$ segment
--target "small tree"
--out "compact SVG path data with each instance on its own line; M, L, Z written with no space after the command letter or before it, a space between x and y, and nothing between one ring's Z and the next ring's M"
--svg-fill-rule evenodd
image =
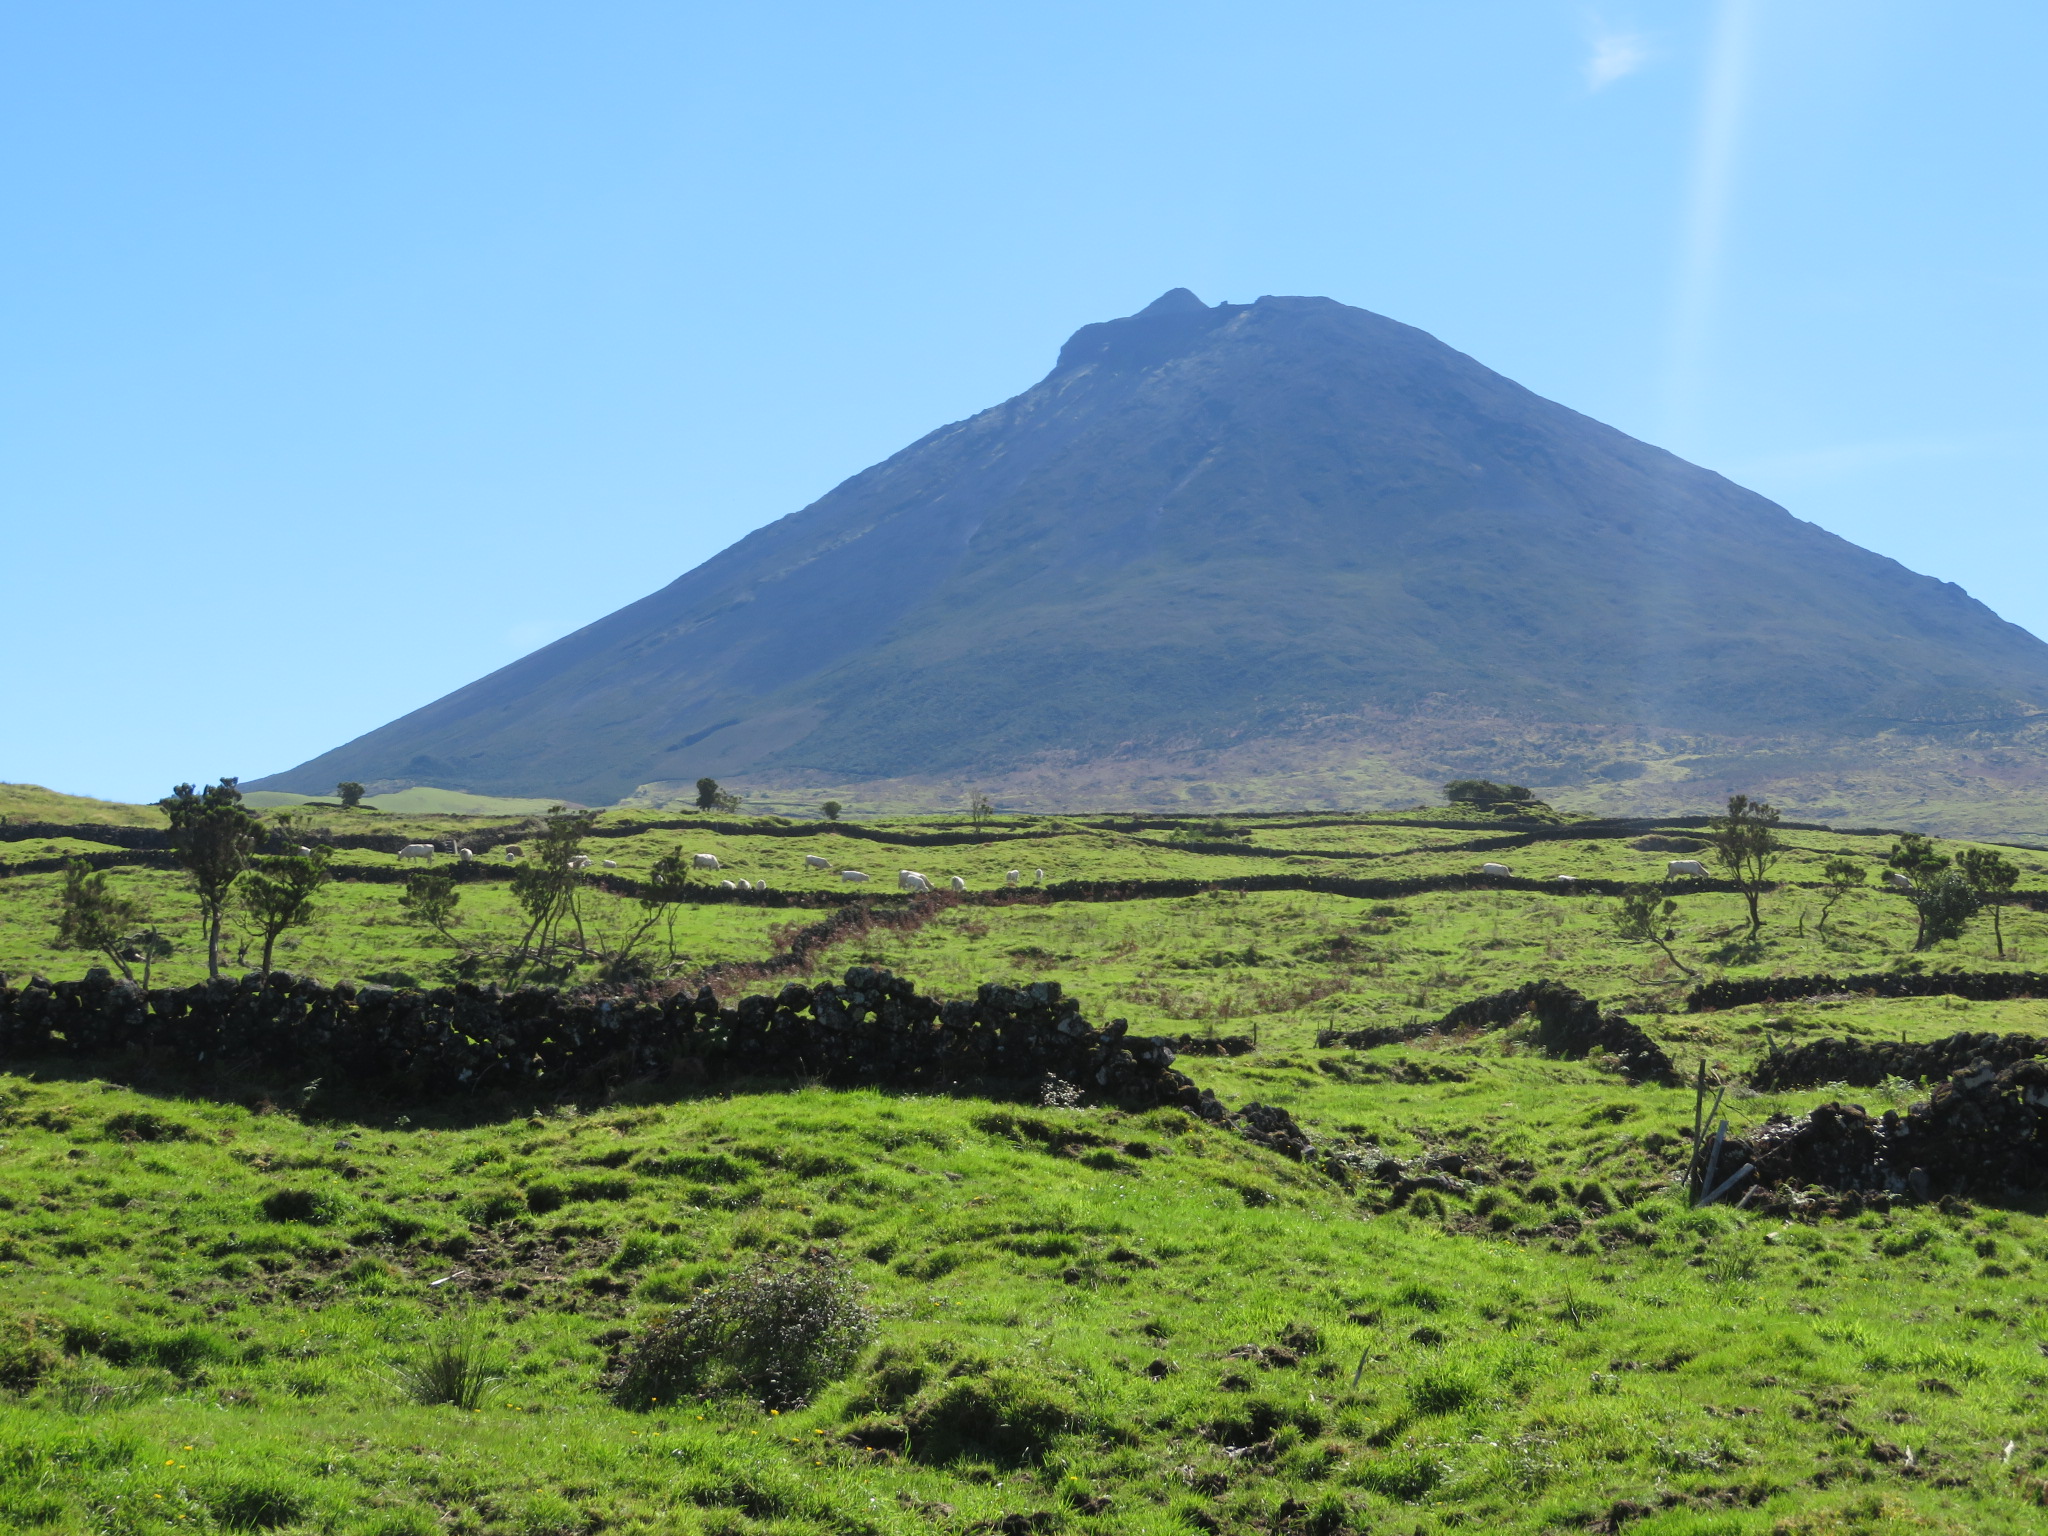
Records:
M821 807L822 812L826 819L833 821L838 820L843 810L842 804L835 800L827 800Z
M526 854L512 877L513 894L531 920L518 948L521 957L547 958L567 927L573 925L579 946L586 946L578 895L583 840L600 813L595 811L571 812L557 804L543 817L540 833L526 844Z
M307 924L313 915L313 896L331 877L328 867L330 850L322 846L307 856L295 853L259 860L241 883L241 901L256 922L263 937L261 973L270 974L275 943L286 929Z
M1755 939L1761 928L1759 902L1781 847L1776 831L1780 813L1765 802L1751 801L1747 795L1737 794L1729 797L1726 814L1711 823L1707 836L1715 858L1741 892L1747 905L1751 939Z
M717 807L721 791L719 784L714 778L704 777L696 781L696 806L701 810L711 810Z
M176 950L153 926L129 936L126 942L130 948L139 953L143 963L142 985L145 991L149 989L153 965L156 961L169 958Z
M342 810L352 810L358 808L365 793L365 785L354 781L345 781L337 785L336 793L339 797Z
M690 884L691 860L682 850L676 849L662 856L652 867L643 893L638 899L648 915L647 921L629 943L633 942L657 919L664 921L669 962L673 964L676 958L675 924Z
M1995 942L1999 959L2005 959L2002 937L2002 907L1994 898L2012 890L2017 884L2021 871L1996 850L1981 848L1964 848L1957 857L1957 864L1962 876L1983 897L1993 913Z
M234 884L247 869L261 830L257 818L242 806L236 778L227 778L196 793L192 784L177 785L171 795L157 802L168 816L175 853L192 880L200 902L207 942L209 977L219 976L221 928L226 905Z
M1939 872L1907 894L1920 920L1915 949L1925 949L1936 943L1961 938L1968 922L1983 907L1983 896L1961 871L1949 869Z
M423 869L408 876L404 891L399 898L399 905L413 920L427 923L445 938L450 938L448 928L460 899L456 884L456 865L438 870Z
M1823 869L1823 883L1829 893L1823 904L1816 927L1824 933L1832 909L1848 892L1862 887L1867 877L1867 871L1852 859L1838 857L1827 860Z
M129 943L122 931L142 918L140 904L115 894L109 887L107 872L94 872L83 858L67 860L65 885L62 893L54 948L99 951L116 966L124 977L133 980L133 973L123 954Z
M972 824L977 831L994 815L995 809L991 800L985 793L975 792L969 799L969 813Z
M1927 938L1927 914L1918 898L1921 889L1950 867L1951 859L1937 850L1931 838L1916 832L1906 832L1893 844L1886 866L1904 875L1914 883L1914 889L1906 893L1909 903L1914 908L1918 924L1914 948L1924 949L1932 941Z
M1669 947L1677 935L1675 920L1679 909L1676 900L1650 892L1625 894L1612 918L1616 932L1625 941L1655 944L1671 963L1688 977L1696 978L1698 973L1683 963Z

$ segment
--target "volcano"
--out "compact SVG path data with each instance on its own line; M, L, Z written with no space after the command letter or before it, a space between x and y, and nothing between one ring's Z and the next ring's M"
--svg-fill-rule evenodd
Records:
M1536 395L1413 327L1320 297L1210 305L1177 288L1134 315L1078 330L1044 380L1008 401L932 433L639 601L344 746L247 787L324 792L343 779L605 803L709 775L742 787L894 786L898 802L992 784L1046 804L1324 804L1350 765L1393 799L1442 772L1499 769L1539 784L1645 788L1672 780L1671 762L1873 761L1855 742L1950 750L2036 734L2048 712L2048 646L1960 590L1851 544L1714 473Z

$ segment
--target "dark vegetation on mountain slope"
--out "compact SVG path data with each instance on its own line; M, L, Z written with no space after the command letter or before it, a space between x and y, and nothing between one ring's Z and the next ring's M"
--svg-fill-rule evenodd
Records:
M1002 405L940 429L633 605L379 730L254 787L325 791L342 778L615 801L639 784L738 774L838 785L880 776L1002 773L1049 754L1066 768L1336 735L1363 743L1467 718L1566 729L1616 783L1629 772L1614 750L1632 731L1717 733L1739 754L1776 735L1816 743L1920 726L2000 729L2048 710L2048 647L1960 591L1841 540L1714 474L1534 395L1414 328L1325 299L1283 297L1209 307L1178 289L1134 317L1083 327L1042 382Z

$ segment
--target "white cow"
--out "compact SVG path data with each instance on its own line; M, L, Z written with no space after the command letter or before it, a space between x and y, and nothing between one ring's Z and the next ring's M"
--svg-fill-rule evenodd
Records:
M615 869L619 867L618 861L607 859L601 862L603 867L609 869Z
M1016 869L1010 869L1005 876L1006 884L1011 887L1017 887L1021 882L1021 872Z
M852 869L845 869L840 871L840 878L845 882L856 883L869 881L870 877L866 872Z
M808 868L817 869L830 868L830 860L820 855L805 855L805 863Z
M1686 876L1705 878L1709 873L1703 862L1698 860L1672 860L1667 862L1667 878Z
M961 877L955 876L950 878L949 882L951 889L957 892L961 892L966 890L967 886L965 880Z
M692 866L699 869L717 869L722 867L716 855L705 853L697 853L692 856Z
M416 858L431 859L435 851L433 845L425 843L412 843L404 846L398 851L397 856L401 858Z
M1496 862L1487 862L1482 864L1479 872L1483 875L1493 877L1512 877L1512 871L1510 867Z
M1881 877L1886 884L1896 891L1909 891L1915 889L1914 882L1907 876L1900 871L1887 869L1881 873Z

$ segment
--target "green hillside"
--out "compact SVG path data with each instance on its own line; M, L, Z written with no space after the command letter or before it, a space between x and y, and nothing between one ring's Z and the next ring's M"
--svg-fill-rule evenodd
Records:
M1923 1085L1759 1091L1747 1077L1771 1044L2048 1031L2048 1003L1845 994L1692 1013L1674 961L1615 932L1616 896L1471 882L1478 862L1654 887L1699 828L1424 814L1247 818L891 818L842 827L641 811L600 817L581 901L589 955L559 979L586 982L615 957L640 909L627 893L664 851L715 852L722 865L642 953L651 985L710 986L725 999L882 964L943 999L991 982L1060 981L1093 1019L1193 1040L1175 1065L1230 1106L1278 1105L1343 1166L1334 1173L1180 1112L747 1079L646 1078L433 1101L237 1069L181 1077L146 1053L0 1063L0 1528L56 1532L188 1530L566 1536L619 1532L1646 1533L2025 1532L2047 1500L2047 1222L2035 1208L1961 1201L1690 1210L1677 1188L1697 1110L1691 1090L1629 1082L1608 1057L1560 1058L1527 1029L1440 1033L1369 1049L1317 1045L1319 1031L1406 1024L1542 974L1625 1009L1681 1066L1725 1081L1736 1132L1843 1097L1904 1110ZM1921 953L1903 899L1866 885L1821 914L1828 858L1882 864L1888 835L1792 829L1752 946L1735 893L1677 887L1671 953L1702 976L2047 968L2048 851L2012 849L2022 898ZM872 1326L850 1361L796 1398L735 1388L647 1403L620 1388L622 1363L676 1309L819 1267L840 1264ZM446 936L401 908L392 854L342 848L312 926L289 933L283 964L333 980L493 979L519 923L501 851L468 868ZM0 974L77 977L99 957L51 947L59 885L37 842L0 844ZM182 876L76 834L56 854L93 847L175 947L155 978L180 985L204 974ZM428 837L532 836L522 821L328 814L299 825ZM967 894L849 893L839 868L962 875ZM433 1401L433 1362L471 1367L460 1405ZM1405 896L1342 896L1336 881L1418 881ZM805 931L851 910L835 941L809 946Z
M66 794L35 785L0 783L0 821L94 824L159 828L165 825L163 813L154 805L134 805Z

